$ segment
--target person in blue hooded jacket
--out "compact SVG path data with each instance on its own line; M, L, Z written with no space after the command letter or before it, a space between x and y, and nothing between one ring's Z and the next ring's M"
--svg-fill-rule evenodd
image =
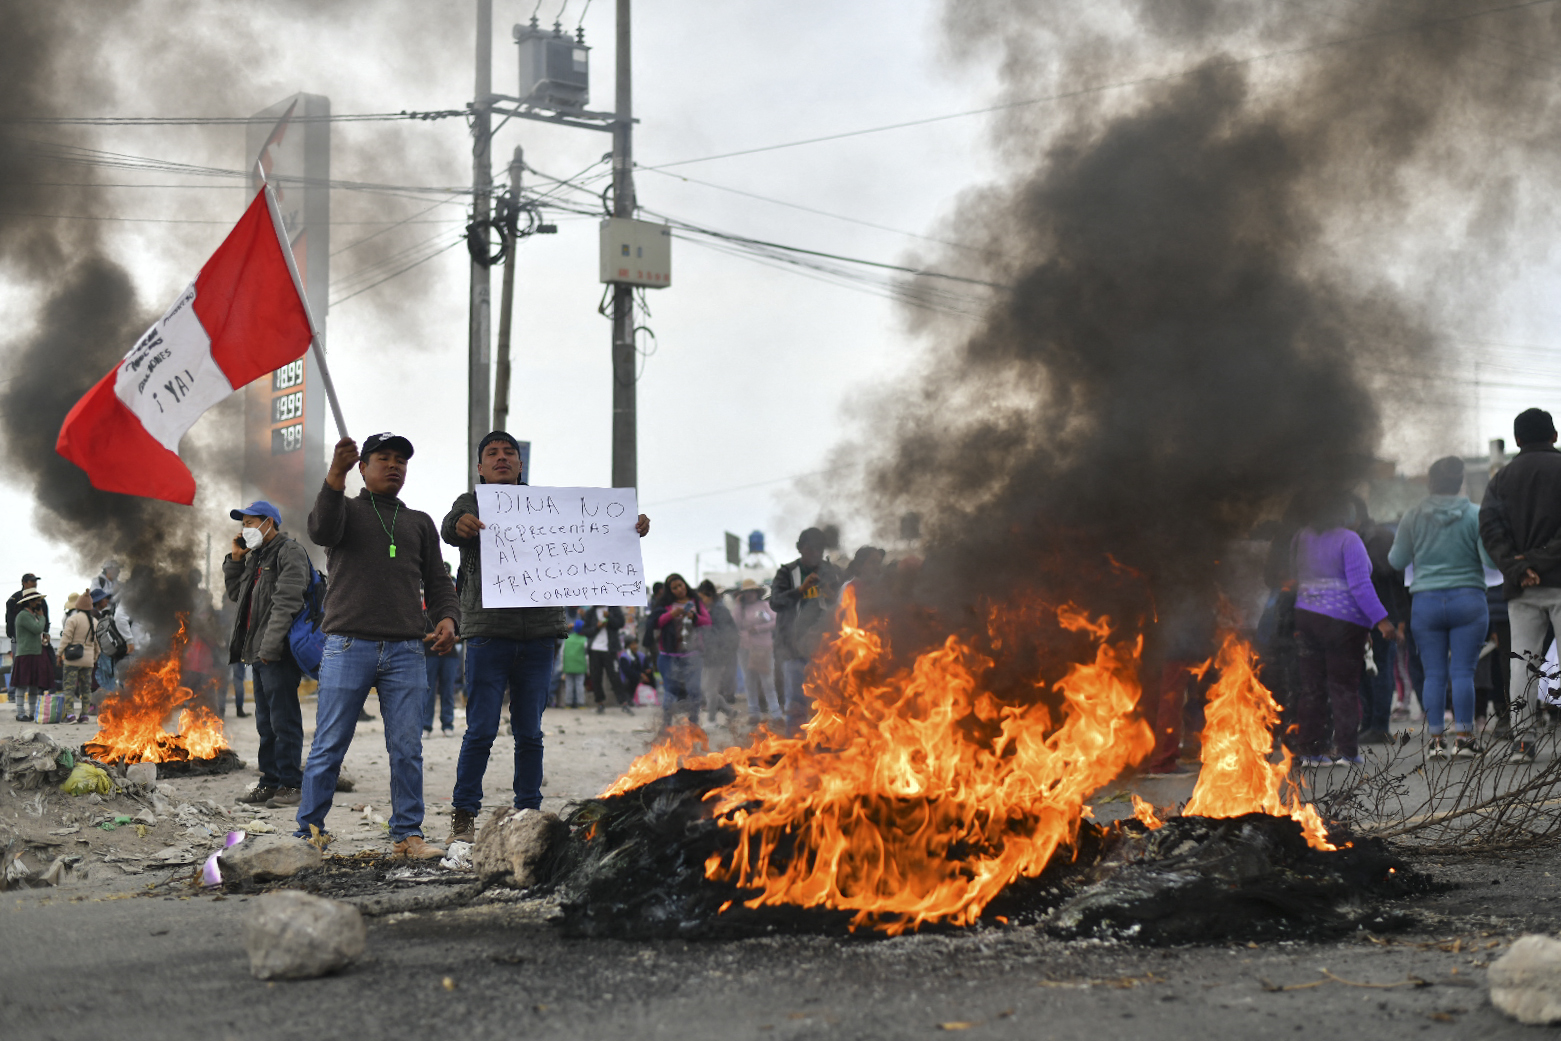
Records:
M1461 493L1464 483L1464 464L1458 456L1437 460L1429 469L1429 496L1413 507L1401 518L1388 560L1398 571L1413 565L1411 626L1424 670L1423 700L1430 737L1427 754L1437 758L1449 754L1443 733L1446 695L1450 678L1454 718L1453 757L1476 756L1483 752L1472 735L1475 697L1474 676L1480 648L1486 638L1489 626L1484 567L1493 566L1479 536L1479 510Z

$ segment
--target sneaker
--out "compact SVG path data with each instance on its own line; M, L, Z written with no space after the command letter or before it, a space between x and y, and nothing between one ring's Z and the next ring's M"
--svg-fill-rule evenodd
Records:
M1427 758L1446 758L1448 753L1446 742L1444 737L1440 735L1436 735L1431 737L1427 744L1425 753Z
M427 843L422 836L413 834L393 844L392 855L399 858L425 860L439 859L445 856L447 851L443 848Z
M1522 740L1514 741L1509 758L1509 762L1520 763L1531 763L1535 761L1533 742Z
M620 706L623 713L631 716L634 714L632 705L624 704Z
M425 737L431 737L433 733L433 727L423 727L423 733Z
M442 736L447 737L445 738L453 737L455 732L453 726L451 727L442 727Z
M449 842L453 843L459 841L474 843L477 814L457 808L453 810L451 830Z
M362 722L372 721L376 718L370 714L364 709L360 709L358 716L358 721Z
M1452 754L1453 758L1474 758L1483 754L1484 750L1474 739L1467 737L1459 737L1455 739Z
M1333 765L1344 766L1359 766L1364 764L1364 757L1358 754L1352 757L1346 756L1339 756L1333 759Z
M282 787L275 790L274 796L265 802L266 808L275 809L286 807L298 806L301 800L301 790L297 788Z
M1304 767L1311 767L1332 766L1332 758L1327 756L1304 755L1298 758L1300 765Z
M604 703L598 703L595 708L596 714L600 715L605 714L606 708Z
M235 716L239 718L248 718L250 715L250 713L245 711L241 708L236 710Z
M275 786L259 785L238 799L239 803L252 804L264 804L276 795L281 789Z

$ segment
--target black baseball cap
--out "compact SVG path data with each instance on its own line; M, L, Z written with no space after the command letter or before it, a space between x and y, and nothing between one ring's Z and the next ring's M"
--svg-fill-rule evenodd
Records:
M30 581L40 581L40 576L30 573L25 573L20 580L24 583Z
M370 435L363 443L360 453L360 459L365 459L377 450L386 449L399 450L408 459L412 458L414 450L410 441L404 436L389 432L383 432Z

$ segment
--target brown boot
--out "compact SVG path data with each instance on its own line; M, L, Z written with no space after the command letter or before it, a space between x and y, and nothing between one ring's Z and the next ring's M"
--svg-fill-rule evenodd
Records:
M444 848L432 845L424 841L423 837L419 835L410 835L393 845L393 855L400 858L424 860L429 859L438 859L444 857L447 852Z
M452 811L452 821L450 837L448 841L452 843L459 841L474 843L477 818L476 814L457 808Z

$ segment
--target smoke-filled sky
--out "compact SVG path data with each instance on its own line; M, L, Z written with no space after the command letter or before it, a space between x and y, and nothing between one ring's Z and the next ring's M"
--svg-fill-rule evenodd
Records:
M1277 280L1326 285L1350 318L1373 317L1337 339L1381 405L1379 455L1415 464L1509 434L1510 415L1561 385L1547 345L1559 342L1553 226L1541 203L1552 157L1526 144L1537 129L1554 126L1546 101L1559 77L1548 8L1441 23L1430 37L1403 25L1479 10L1482 4L1367 4L1353 0L1104 4L1080 21L1075 4L797 3L743 8L694 0L643 6L635 24L637 159L646 166L1035 98L1063 97L993 114L642 173L637 194L649 209L720 230L879 261L921 263L988 281L1025 285L1050 319L1068 301L1035 268L1082 246L1098 260L1141 247L1121 203L1140 197L1123 169L1139 170L1147 192L1185 175L1191 190L1240 192L1243 206L1294 205L1288 213L1230 214L1229 227L1171 229L1266 255L1242 230L1292 234L1306 247ZM641 502L656 521L645 541L650 572L692 571L695 553L756 527L787 557L795 531L821 509L812 488L846 521L845 545L867 540L817 477L800 492L783 479L839 465L840 442L868 444L896 430L914 439L916 414L886 417L882 388L905 385L911 410L951 404L909 392L923 369L961 363L976 320L951 314L982 298L963 284L942 285L929 298L943 310L908 313L899 303L679 241L673 288L648 294L657 346L640 381ZM329 95L336 113L458 108L471 96L472 4L5 4L4 115L246 115L299 90ZM58 143L229 169L242 165L243 127L63 128L7 125L0 180L0 296L10 320L0 348L9 360L41 340L52 342L50 365L93 368L85 389L182 288L242 208L236 182L38 160ZM403 431L419 446L405 497L441 516L464 479L466 266L460 247L329 310L331 357L352 432ZM524 243L518 276L512 433L533 441L533 482L604 485L609 475L608 323L598 316L594 218L561 216L558 235ZM46 591L61 596L91 575L92 504L66 497L65 520L34 513L36 463L24 458L53 443L18 413L66 383L57 371L31 372L34 391L7 393L7 511L0 574L43 571ZM332 278L346 293L455 236L465 204L337 190L334 194ZM429 187L469 181L468 136L462 122L334 125L333 177ZM1191 140L1241 143L1231 116L1254 107L1279 113L1277 153L1259 135L1246 145L1299 171L1295 191L1205 179L1197 161L1177 152ZM131 527L181 533L222 548L224 438L215 415L185 441L204 484L187 526L174 510L134 515ZM493 148L499 172L522 143L531 166L563 177L592 166L609 147L607 136L526 123L504 127ZM592 4L584 19L594 51L592 108L611 108L612 3ZM514 92L508 28L534 4L496 3L495 90ZM1231 385L1231 373L1144 367L1149 391L1171 375L1204 390ZM1419 102L1383 109L1378 124L1349 119L1377 90ZM1184 117L1181 132L1141 151L1152 113ZM1102 121L1122 120L1120 161L1099 151ZM1482 79L1471 94L1436 80L1439 68ZM1394 160L1387 139L1401 133L1430 145ZM1286 101L1337 106L1333 112L1284 117ZM736 193L771 197L895 231L835 219ZM1226 442L1257 414L1201 433ZM1377 164L1342 163L1337 174L1312 148ZM1312 206L1333 191L1359 205ZM1062 355L1086 363L1096 355L1074 343ZM1214 264L1186 272L1190 279L1219 277Z

